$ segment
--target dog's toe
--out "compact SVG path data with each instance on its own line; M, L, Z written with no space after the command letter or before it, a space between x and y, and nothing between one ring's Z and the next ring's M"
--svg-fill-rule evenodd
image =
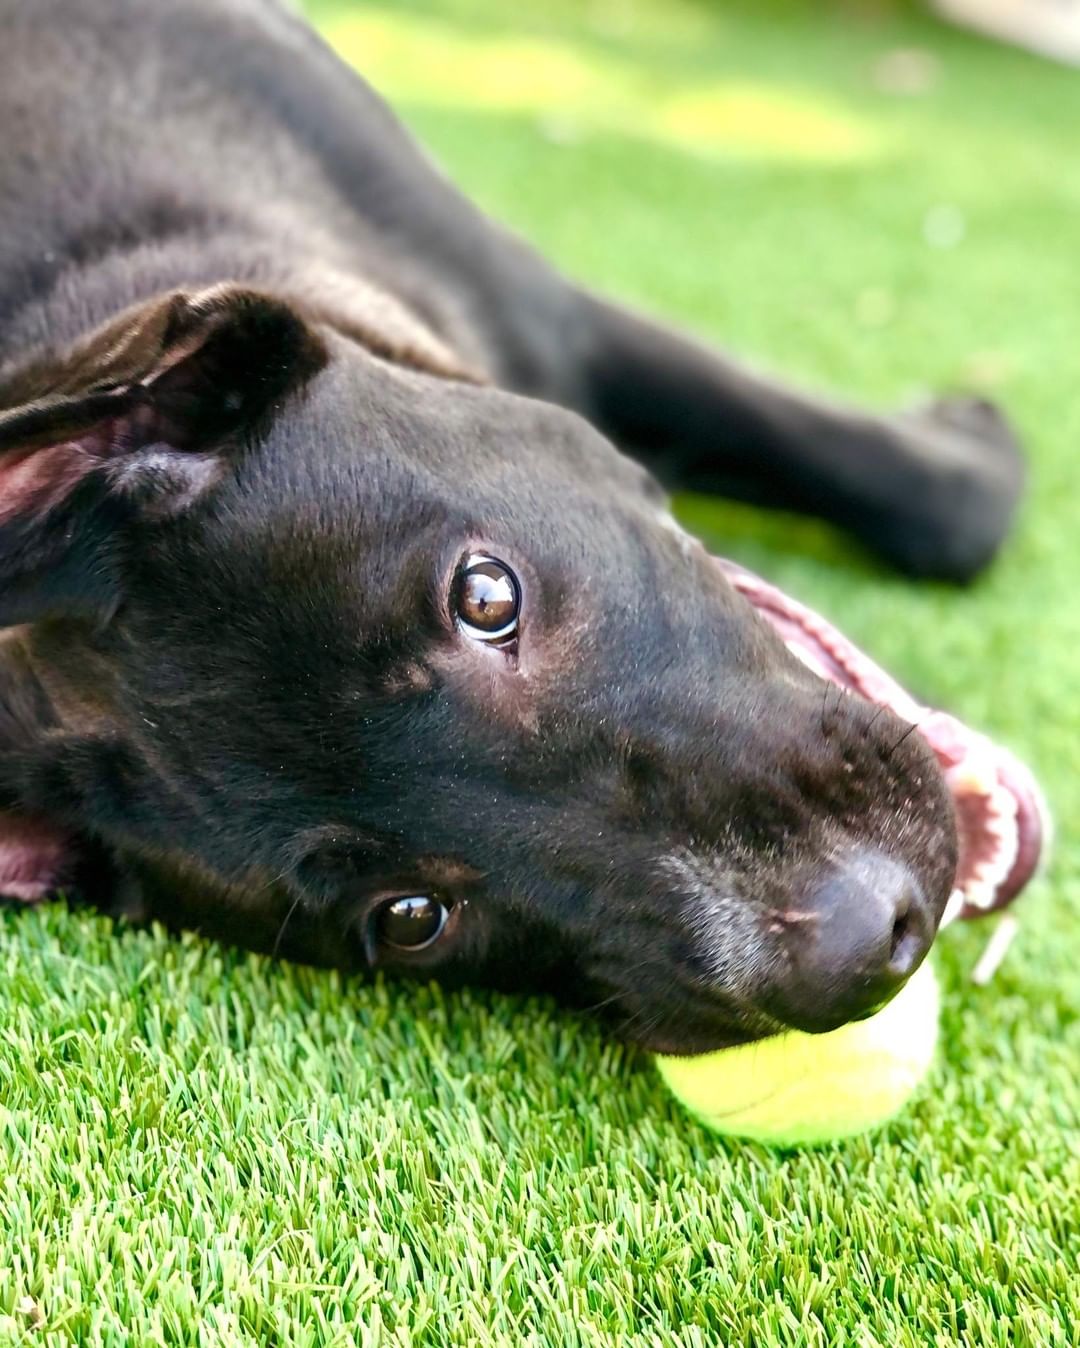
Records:
M978 396L952 395L935 399L924 412L928 420L970 438L974 442L979 442L991 451L999 450L1009 458L1019 459L1021 451L1019 439L1003 410L993 401Z

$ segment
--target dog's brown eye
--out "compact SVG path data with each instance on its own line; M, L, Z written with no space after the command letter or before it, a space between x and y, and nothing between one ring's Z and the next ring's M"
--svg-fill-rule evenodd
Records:
M378 911L375 917L376 934L380 943L398 949L416 951L431 945L441 934L448 918L448 910L443 904L428 896L404 896L386 903Z
M457 580L454 604L457 619L462 631L470 637L487 643L502 644L510 642L516 636L520 607L520 587L514 574L508 566L495 558L477 554L469 557Z

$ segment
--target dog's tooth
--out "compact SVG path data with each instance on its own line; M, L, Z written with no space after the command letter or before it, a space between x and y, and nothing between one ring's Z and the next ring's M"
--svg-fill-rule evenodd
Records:
M997 766L991 753L972 749L961 762L948 770L947 777L950 785L954 791L975 794L988 797L996 792L998 785Z
M965 906L987 911L992 909L996 901L998 881L1000 877L997 873L1000 869L994 865L995 879L990 880L975 876L971 877L964 886L963 891L965 902Z
M965 891L958 887L953 889L939 925L944 928L960 917L967 904Z
M795 640L784 642L789 651L794 655L808 668L817 675L830 682L834 682L823 664L817 660L812 652Z

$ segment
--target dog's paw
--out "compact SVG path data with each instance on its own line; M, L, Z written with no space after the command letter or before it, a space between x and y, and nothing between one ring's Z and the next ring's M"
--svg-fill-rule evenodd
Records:
M905 440L913 463L921 465L924 487L912 499L899 504L894 522L876 541L895 564L912 576L969 582L991 562L1008 535L1023 488L1025 472L1021 445L1007 418L993 403L978 398L946 397L904 414L894 425Z
M2 812L0 816L0 902L35 903L51 897L62 889L73 873L74 851L69 835L45 820L16 813Z

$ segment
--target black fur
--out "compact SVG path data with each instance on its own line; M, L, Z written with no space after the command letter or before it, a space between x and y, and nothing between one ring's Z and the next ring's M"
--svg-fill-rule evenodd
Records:
M878 417L831 408L740 371L719 356L582 292L481 215L432 170L378 98L293 15L270 0L0 0L0 622L20 625L1 646L0 800L76 834L83 887L90 895L303 958L522 988L551 988L573 1003L599 1006L637 1040L685 1050L762 1034L779 1023L773 992L795 956L786 922L799 899L867 849L905 868L937 921L949 889L957 845L944 787L928 751L891 716L828 694L664 515L658 478L813 512L849 529L908 572L965 579L991 559L1020 492L1020 461L1008 427L991 409L949 406L914 417ZM447 598L463 555L485 549L517 568L526 598L518 656L476 647L456 631ZM454 905L448 934L425 953L395 958L371 946L368 918L383 896L434 891Z

